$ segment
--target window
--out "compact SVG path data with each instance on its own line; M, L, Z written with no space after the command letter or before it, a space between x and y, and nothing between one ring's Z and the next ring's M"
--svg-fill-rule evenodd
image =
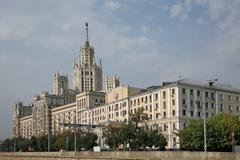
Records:
M231 95L228 95L228 101L231 101Z
M147 103L148 99L148 97L145 97L145 103Z
M200 96L201 94L199 90L197 90L197 96Z
M182 104L185 105L186 103L185 99L182 99Z
M155 100L158 100L158 94L156 92L155 96Z
M159 114L157 112L156 114L156 118L159 118Z
M230 104L228 107L228 111L231 112L232 112L232 106Z
M164 101L163 104L163 108L166 109L166 101Z
M214 103L211 103L211 108L214 109Z
M236 107L236 108L237 113L238 112L240 111L239 106Z
M208 92L206 90L205 95L205 97L208 97Z
M175 116L175 110L172 110L172 116Z
M156 103L155 106L156 107L155 109L157 112L158 108L158 103Z
M166 112L163 112L163 118L166 118Z
M198 112L198 117L202 116L201 115L201 112Z
M166 91L163 91L163 98L167 97L166 96Z
M206 112L206 118L208 118L208 112Z
M208 102L206 102L205 105L205 109L208 110Z
M172 95L175 95L175 89L172 89Z
M220 94L220 101L224 100L223 99L223 94Z
M177 124L173 123L173 130L176 130L176 125Z
M214 99L214 93L212 91L211 96L211 98Z
M167 124L164 124L164 131L166 131L168 127Z
M172 103L172 105L175 105L175 100L173 98Z
M194 90L190 89L190 95L193 96L193 91Z
M185 88L182 88L182 94L185 94L186 93Z
M223 109L223 104L220 104L220 110L222 113Z
M193 106L193 100L190 100L190 105Z
M236 96L236 101L239 102L239 98L240 97Z
M191 116L192 118L194 113L193 111L192 111L190 112Z
M186 114L186 110L183 110L183 116L187 115Z

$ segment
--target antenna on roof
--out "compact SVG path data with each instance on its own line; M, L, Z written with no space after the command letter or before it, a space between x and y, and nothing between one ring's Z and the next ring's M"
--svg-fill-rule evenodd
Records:
M178 80L181 80L182 76L181 78L181 75L179 75Z

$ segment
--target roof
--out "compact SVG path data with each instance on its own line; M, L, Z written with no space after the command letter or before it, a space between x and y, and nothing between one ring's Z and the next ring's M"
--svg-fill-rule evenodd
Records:
M210 81L205 81L205 82L189 79L180 79L182 80L178 80L173 82L168 82L166 83L173 84L181 84L192 85L202 87L207 87L216 89L221 90L233 92L237 92L240 93L240 89L232 86L231 85L223 84L218 84L217 82L215 83L211 86L210 87L209 82L212 82Z

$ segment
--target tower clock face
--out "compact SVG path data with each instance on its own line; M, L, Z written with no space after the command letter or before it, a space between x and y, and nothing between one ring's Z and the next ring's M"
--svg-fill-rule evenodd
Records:
M115 93L115 99L118 100L119 96L119 94L117 93Z

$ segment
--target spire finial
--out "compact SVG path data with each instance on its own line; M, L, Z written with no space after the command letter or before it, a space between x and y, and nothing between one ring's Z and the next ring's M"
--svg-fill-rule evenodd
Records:
M86 29L86 44L89 44L88 29L88 23L87 22L85 23Z

